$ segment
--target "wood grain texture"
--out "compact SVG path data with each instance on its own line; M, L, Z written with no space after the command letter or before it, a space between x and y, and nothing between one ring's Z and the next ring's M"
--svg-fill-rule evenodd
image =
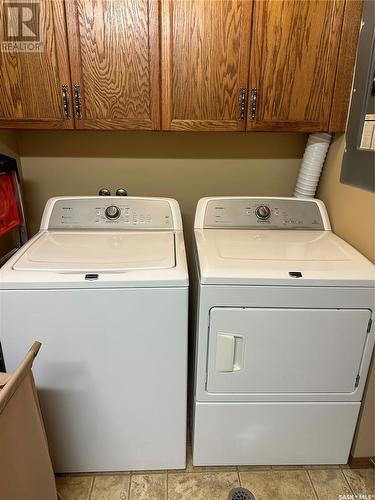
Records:
M247 88L250 44L252 0L162 0L162 103L163 107L162 128L166 130L244 130L246 121L239 121L239 92L241 87Z
M0 52L0 128L73 128L73 120L64 118L62 102L61 85L66 84L70 88L70 78L66 34L64 5L63 0L43 0L42 5L44 14L42 23L44 50L38 53L6 52ZM0 3L0 19L3 23L4 9L4 3Z
M82 109L82 120L76 119L76 128L135 129L160 129L159 33L159 6L157 0L66 0L70 58L71 62L72 85L77 84L81 87Z
M354 457L351 455L349 456L348 465L353 469L364 469L368 468L369 469L373 469L374 467L374 457Z
M253 36L250 70L250 88L258 88L257 112L255 121L248 120L247 130L311 131L328 129L336 70L337 59L345 1L341 0L255 0L254 7Z
M335 85L329 125L330 132L345 132L348 111L351 93L353 76L362 14L363 0L347 0L345 8L344 16L338 60Z

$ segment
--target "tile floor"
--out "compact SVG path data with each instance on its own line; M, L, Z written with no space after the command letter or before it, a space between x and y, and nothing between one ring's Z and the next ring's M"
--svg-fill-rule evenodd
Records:
M166 471L81 475L57 475L58 490L63 500L227 500L229 491L235 487L242 486L249 489L255 496L256 500L356 500L360 498L368 500L375 500L375 469L350 469L346 466L274 467L193 467L189 450L187 468L183 471Z

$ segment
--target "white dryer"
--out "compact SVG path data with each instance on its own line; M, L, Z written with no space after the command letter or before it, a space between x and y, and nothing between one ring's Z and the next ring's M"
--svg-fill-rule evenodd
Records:
M32 341L39 340L43 346L34 372L53 461L56 472L72 472L185 468L187 355L188 278L180 211L176 200L160 198L101 197L67 197L48 200L39 233L0 269L0 337L7 369L13 370Z
M276 464L335 464L347 462L354 433L374 343L374 329L372 322L374 307L374 266L356 250L332 233L323 202L314 199L229 197L225 198L204 198L198 202L195 221L196 316L195 321L195 371L192 424L194 465Z

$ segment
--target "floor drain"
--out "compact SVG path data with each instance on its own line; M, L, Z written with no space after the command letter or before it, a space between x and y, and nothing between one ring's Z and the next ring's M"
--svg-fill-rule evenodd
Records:
M248 490L244 488L240 487L241 488L235 488L230 491L228 496L228 500L255 500L255 498L253 494Z

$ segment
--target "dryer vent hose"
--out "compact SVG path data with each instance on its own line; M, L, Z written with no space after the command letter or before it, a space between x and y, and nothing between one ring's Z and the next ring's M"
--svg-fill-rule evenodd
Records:
M298 198L313 198L315 195L317 187L326 156L329 148L332 137L332 134L323 132L319 132L310 134L307 142L306 147L299 172L294 192L294 196Z

